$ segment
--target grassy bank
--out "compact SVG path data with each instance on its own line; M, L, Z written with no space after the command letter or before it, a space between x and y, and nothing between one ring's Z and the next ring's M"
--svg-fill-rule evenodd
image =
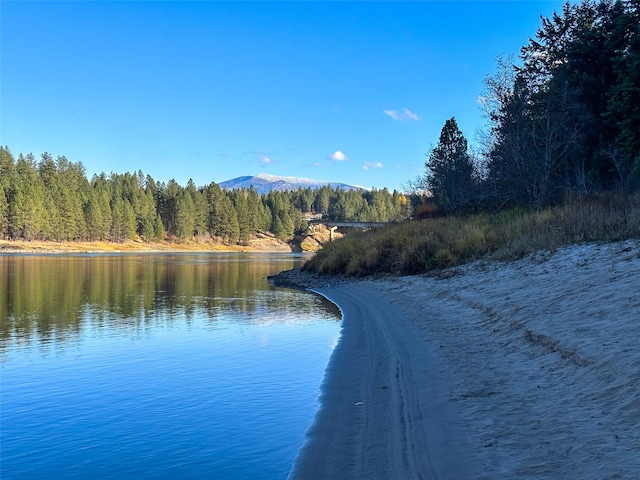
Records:
M600 195L568 197L563 205L539 211L507 210L496 214L480 214L468 216L431 219L419 222L409 222L385 228L355 233L326 245L305 265L304 269L320 273L364 276L380 273L415 274L462 264L480 258L508 259L521 257L533 251L552 250L564 245L595 241L612 241L630 238L640 238L640 193L629 195L608 193Z
M128 240L124 242L95 241L91 242L75 242L71 241L63 242L46 241L0 240L0 253L24 254L43 253L49 254L56 253L120 253L127 252L131 253L140 252L232 252L291 252L290 246L270 236L264 235L258 238L252 238L247 246L228 245L210 240L202 241L182 241L146 242L139 240Z

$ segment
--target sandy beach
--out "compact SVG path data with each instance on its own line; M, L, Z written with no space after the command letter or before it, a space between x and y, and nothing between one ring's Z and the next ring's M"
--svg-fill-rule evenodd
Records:
M321 407L294 464L291 479L640 479L640 241L628 241L610 244L573 246L550 253L540 253L515 262L478 262L431 275L398 277L310 286L340 306L343 316L342 335L328 366L322 388Z

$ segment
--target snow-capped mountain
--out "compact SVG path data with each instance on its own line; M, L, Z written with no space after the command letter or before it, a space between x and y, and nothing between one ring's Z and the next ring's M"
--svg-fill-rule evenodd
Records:
M266 174L259 174L254 176L245 176L239 177L219 183L219 186L224 189L239 189L253 187L259 194L266 193L272 190L284 191L287 190L295 190L301 188L307 188L316 189L330 184L334 188L340 188L346 190L367 190L363 187L337 182L327 182L304 178L289 176L277 176Z

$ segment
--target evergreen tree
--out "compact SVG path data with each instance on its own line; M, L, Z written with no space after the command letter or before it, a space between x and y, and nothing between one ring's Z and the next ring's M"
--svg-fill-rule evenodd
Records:
M293 238L295 229L294 219L292 217L291 212L293 208L291 204L291 194L288 192L282 192L274 190L267 195L267 204L271 212L272 219L271 224L271 232L283 241L287 241Z
M349 213L348 206L346 200L346 196L344 190L339 188L335 190L335 191L330 200L329 206L326 215L331 219L337 221L347 221Z
M190 179L187 184L186 191L191 197L194 207L194 234L199 235L205 234L207 230L208 214L208 207L206 198L203 192L196 189L194 182Z
M603 115L606 121L610 125L615 136L616 146L608 152L622 184L627 173L637 182L640 178L640 0L631 0L626 2L627 9L615 18L613 27L614 31L612 48L616 54L613 60L613 68L616 79L615 83L608 93L607 112Z
M237 215L231 201L228 196L223 193L220 198L217 210L217 217L215 234L223 239L225 244L229 245L238 243L240 234L240 230Z
M9 231L9 211L8 202L5 193L4 187L2 183L0 183L0 238L4 239L8 237Z
M57 176L52 192L53 199L58 209L61 229L60 234L60 238L64 240L74 240L83 238L85 234L86 230L85 218L83 208L88 200L89 185L82 164L69 162L63 155L56 158Z
M312 205L314 201L314 195L313 190L309 187L305 188L301 188L293 192L292 203L295 207L297 209L303 213L309 213L312 209Z
M177 235L177 223L178 199L181 193L182 189L174 179L171 179L167 184L162 193L163 198L162 199L163 210L161 215L164 222L166 232L170 235Z
M114 241L122 243L126 240L135 238L137 226L135 215L133 208L127 199L123 199L120 197L116 197L113 202L112 213L112 222L111 237Z
M224 192L214 183L198 190L190 179L185 189L172 179L167 184L158 183L142 172L119 174L115 173L95 175L88 181L81 163L72 163L63 156L55 158L44 152L39 162L34 161L33 155L20 155L16 162L8 148L0 147L0 237L28 239L77 240L107 240L119 242L140 237L147 241L153 238L162 240L166 234L183 238L208 232L226 243L248 243L253 233L270 230L285 242L308 227L303 213L317 207L339 219L355 221L374 221L395 216L396 200L386 189L370 192L334 190L329 186L315 191L307 188L284 192L274 191L260 197L254 188Z
M293 233L301 233L307 230L308 226L308 222L304 216L303 212L297 209L292 206L290 210L290 215L293 225Z
M334 196L334 192L331 186L324 186L317 190L316 189L316 194L315 199L313 203L313 211L323 215L327 215L329 211L330 206L332 197Z
M93 207L96 209L95 216L96 223L93 224L93 233L97 240L102 240L111 239L112 213L112 205L111 189L109 182L104 173L99 176L94 176L92 182L91 188L93 196Z
M251 185L247 191L247 206L249 221L249 226L250 232L254 233L260 231L265 231L269 230L271 219L271 215L267 207L258 194L254 187Z
M0 236L3 238L10 238L10 214L11 210L10 203L13 199L9 196L12 194L12 186L16 183L17 175L15 168L15 160L8 147L4 147L0 146L0 185L3 198L0 198Z
M458 127L456 121L453 117L446 121L441 132L439 142L431 152L425 165L427 169L426 181L427 187L432 193L439 208L446 212L450 212L468 208L475 197L475 181L476 173L474 164L468 150L467 141Z
M248 190L235 190L229 193L237 215L239 230L239 243L243 245L248 245L249 239L252 232L248 201Z
M195 229L195 207L191 196L189 192L184 190L178 198L176 208L176 235L181 239L185 239L194 235Z
M511 88L502 88L503 95L488 96L499 101L490 105L493 136L489 142L488 172L491 183L505 200L515 200L520 204L540 206L559 200L568 189L586 192L596 189L607 189L625 185L633 175L640 142L640 81L638 57L639 28L638 0L626 2L603 0L598 2L584 1L577 4L566 3L561 13L543 19L535 37L522 49L522 66L511 71L515 76ZM501 82L492 82L492 93L498 93Z
M26 157L20 154L16 163L16 171L17 175L14 179L14 184L10 190L9 217L9 231L11 238L20 238L26 240L33 240L42 237L42 231L46 228L47 216L44 204L45 190L43 183L38 175L33 155L29 154Z
M164 227L161 219L159 214L157 214L153 225L154 237L152 237L156 240L160 241L164 240L165 234Z
M271 230L276 237L280 239L286 239L288 234L288 233L284 225L280 216L276 215L273 220Z
M144 222L141 234L139 235L147 242L151 241L150 240L155 238L155 232L154 225L149 219L145 219Z
M87 203L85 207L85 216L87 228L87 234L88 240L93 241L103 239L103 223L104 221L99 203L98 193L92 189Z
M131 204L126 200L123 202L124 208L124 216L123 230L122 235L124 239L135 239L137 235L137 225L135 213Z
M213 236L216 236L220 228L220 224L223 218L221 210L221 198L223 197L223 193L219 186L213 182L205 187L203 192L207 201L209 215L208 224L209 233Z

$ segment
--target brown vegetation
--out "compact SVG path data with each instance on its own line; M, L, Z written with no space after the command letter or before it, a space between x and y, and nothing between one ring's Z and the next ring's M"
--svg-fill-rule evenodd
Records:
M277 239L272 234L259 234L251 237L247 245L243 246L235 245L226 245L220 241L216 241L210 238L197 241L153 241L147 242L140 240L128 240L120 243L105 241L68 241L60 242L50 241L0 240L0 254L5 253L79 253L100 252L104 253L129 252L212 252L220 251L225 252L235 251L240 252L288 252L292 250L288 244Z
M467 216L455 216L402 224L353 234L326 245L303 267L307 270L321 273L360 276L382 273L415 274L462 264L483 257L502 259L517 258L538 250L552 250L564 245L597 241L612 241L630 238L640 238L640 193L626 196L617 192L588 196L569 195L563 205L535 211L516 209L494 214L485 213Z

